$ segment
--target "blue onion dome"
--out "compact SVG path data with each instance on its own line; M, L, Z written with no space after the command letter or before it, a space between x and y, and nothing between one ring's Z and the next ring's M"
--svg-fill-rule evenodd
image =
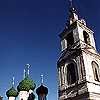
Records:
M48 88L42 85L36 89L37 96L38 95L43 94L47 95L48 93Z
M7 97L17 97L18 96L18 92L15 90L13 86L6 92Z
M25 79L21 81L17 87L17 90L20 91L25 91L34 90L35 88L35 84L33 80L32 80L28 77L25 78Z

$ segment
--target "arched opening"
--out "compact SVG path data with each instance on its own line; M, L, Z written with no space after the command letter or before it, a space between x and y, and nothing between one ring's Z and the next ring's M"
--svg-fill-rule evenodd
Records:
M68 34L66 38L67 42L67 47L72 46L74 43L73 32L72 32Z
M97 69L95 67L95 71L96 81L99 81L98 72L97 74Z
M72 63L71 63L67 65L67 79L68 85L70 85L76 82L76 78L75 69L75 65Z
M93 72L95 81L100 81L99 74L99 68L98 64L94 61L92 61Z
M85 31L83 31L84 41L85 43L90 45L90 39L88 33Z

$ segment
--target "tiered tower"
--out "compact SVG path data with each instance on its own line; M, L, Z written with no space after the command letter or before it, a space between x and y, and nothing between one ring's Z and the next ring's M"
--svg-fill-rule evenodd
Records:
M79 19L75 7L74 8L71 1L70 12L70 18L67 22L66 27L63 32L58 36L60 36L61 44L62 52L61 50L61 55L57 63L58 67L58 100L100 100L100 56L97 51L95 45L95 43L93 34L94 32L90 29L88 28L84 19Z

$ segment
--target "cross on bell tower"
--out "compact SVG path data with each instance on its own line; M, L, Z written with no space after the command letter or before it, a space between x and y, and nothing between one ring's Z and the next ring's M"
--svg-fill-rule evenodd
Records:
M59 35L61 42L61 55L57 63L58 69L58 100L100 100L100 61L100 56L97 51L95 46L94 35L93 37L94 32L90 29L87 27L86 22L84 19L79 19L78 16L76 9L72 4L72 0L71 2L70 11L70 17L66 24L66 27L63 32Z

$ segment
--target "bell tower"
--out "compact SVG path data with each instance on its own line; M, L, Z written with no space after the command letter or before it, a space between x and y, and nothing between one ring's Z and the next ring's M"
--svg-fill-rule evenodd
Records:
M76 9L72 4L72 0L71 2L70 10L70 17L66 24L66 26L63 32L59 35L61 43L61 55L57 63L58 69L58 100L100 100L100 56L96 49L93 33L94 35L94 33L91 29L87 27L86 22L84 19L79 19L78 16Z

